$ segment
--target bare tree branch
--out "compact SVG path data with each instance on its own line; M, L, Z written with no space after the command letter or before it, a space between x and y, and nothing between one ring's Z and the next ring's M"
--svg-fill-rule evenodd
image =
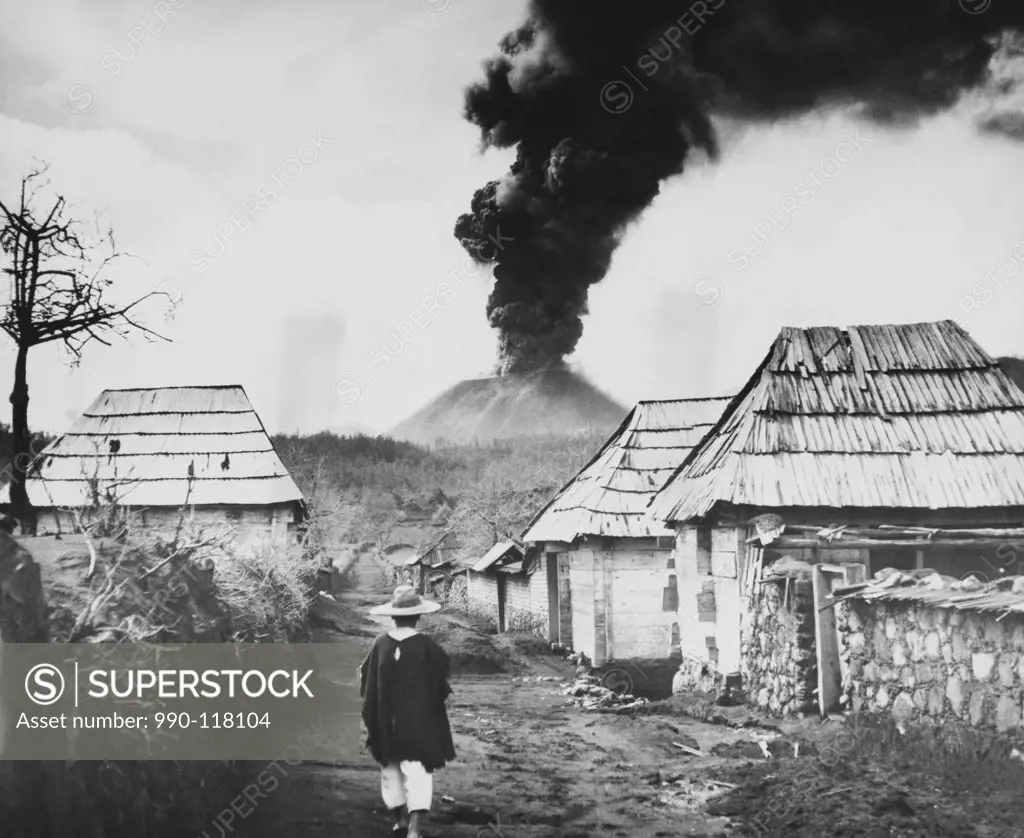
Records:
M0 200L0 250L4 255L2 273L8 278L8 297L0 313L0 327L15 343L18 350L11 401L15 455L26 452L29 441L27 418L28 401L27 354L33 346L58 341L62 343L74 365L81 360L83 348L93 341L109 347L114 338L128 339L132 334L140 334L148 341L169 339L144 325L134 314L139 305L158 295L173 301L167 292L152 291L128 303L115 303L106 297L114 282L107 273L115 261L131 255L117 249L112 228L102 232L98 218L93 221L94 236L71 211L63 194L47 198L49 165L40 161L22 180L17 207ZM21 473L11 489L15 515L32 529L33 517Z

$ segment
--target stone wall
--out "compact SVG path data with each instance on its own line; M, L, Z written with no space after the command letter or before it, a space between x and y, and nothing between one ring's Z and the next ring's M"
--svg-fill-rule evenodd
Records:
M965 612L908 603L847 601L837 605L837 626L844 672L844 694L853 711L887 712L900 721L963 722L977 729L1020 732L1022 725L1022 697L1024 693L1024 616L1012 614L999 621L996 614Z
M786 580L769 580L761 583L759 597L746 616L743 626L741 672L748 703L780 715L792 715L813 709L817 684L813 591L810 577L790 578L788 597L786 593Z
M467 592L468 574L464 573L454 577L443 600L451 607L461 610L465 610L468 604L468 596Z

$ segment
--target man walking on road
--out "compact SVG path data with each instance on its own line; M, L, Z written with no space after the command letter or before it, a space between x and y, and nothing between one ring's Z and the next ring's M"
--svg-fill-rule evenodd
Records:
M447 654L436 642L415 630L419 616L439 610L440 604L422 599L410 585L397 587L389 604L370 609L372 614L393 617L396 627L376 639L360 669L360 690L363 701L362 716L367 732L367 747L381 767L381 787L384 803L395 817L394 834L417 838L428 838L422 831L421 820L429 811L433 795L433 772L456 758L445 702L451 691L448 681L450 666Z

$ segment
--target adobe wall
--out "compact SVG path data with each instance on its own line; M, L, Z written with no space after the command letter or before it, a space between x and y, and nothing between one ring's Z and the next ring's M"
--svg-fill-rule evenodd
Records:
M231 527L234 532L233 544L236 549L257 552L263 549L285 548L296 544L296 529L293 509L289 503L263 507L207 506L194 508L184 517L195 527L203 529L220 529ZM180 508L162 507L131 511L134 530L139 533L148 533L164 538L173 538L182 519ZM41 536L62 533L67 534L75 531L75 524L71 515L63 510L38 509L37 534Z
M1024 694L1024 616L1011 614L999 621L997 615L966 612L907 603L846 601L835 606L841 653L847 665L843 688L847 703L854 711L885 712L902 721L962 722L979 729L1018 733L1022 728L1022 698Z
M541 567L529 576L506 575L505 631L528 632L546 636L548 627L548 608L546 578L542 584L537 584L537 577L545 575L543 560ZM498 621L498 598L497 577L492 574L470 572L466 590L467 603L466 608L467 612L486 619L496 625Z
M467 613L480 617L497 625L497 583L495 577L470 571L467 574Z
M510 576L506 583L506 630L524 632L545 635L547 628L547 611L546 586L543 600L535 601L532 581L535 576L544 572L540 569L532 576Z

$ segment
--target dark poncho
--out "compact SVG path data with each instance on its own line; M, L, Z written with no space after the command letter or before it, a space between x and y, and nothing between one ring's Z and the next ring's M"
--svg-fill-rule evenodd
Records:
M400 641L386 634L377 637L360 670L360 689L363 700L362 716L367 732L367 745L374 759L382 765L405 760L421 762L428 771L437 770L456 757L445 702L451 691L448 680L450 666L447 654L435 641L423 634L415 634ZM396 649L401 653L395 661Z

